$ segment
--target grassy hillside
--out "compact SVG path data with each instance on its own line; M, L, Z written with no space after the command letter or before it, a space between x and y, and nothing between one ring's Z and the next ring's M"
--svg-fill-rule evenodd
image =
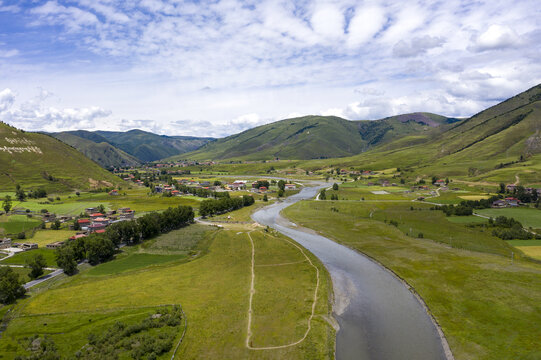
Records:
M205 138L178 136L171 136L159 135L139 130L132 130L125 132L97 131L94 134L106 139L108 143L118 148L144 162L157 160L195 150L213 139L211 138Z
M374 121L351 121L332 116L308 116L283 120L251 129L207 144L198 150L182 156L192 159L232 159L257 160L278 158L283 159L299 159L332 158L349 156L366 151L378 145L409 134L438 133L433 130L445 127L458 119L450 119L437 115L425 113L415 113L402 115Z
M74 189L88 189L102 186L111 186L121 180L101 168L98 164L87 158L77 150L48 135L24 132L0 122L0 190L7 191L13 191L17 183L22 185L26 189L42 187L51 191L64 191Z
M136 166L140 165L140 161L134 157L108 143L105 138L100 139L102 136L85 131L77 131L73 132L64 132L51 134L56 138L80 151L86 156L106 168L111 167L121 167ZM80 136L81 133L87 133L94 136L84 137Z
M495 183L500 181L516 182L516 175L523 184L541 184L541 84L518 95L458 123L447 124L422 133L411 134L396 138L389 142L381 144L367 152L346 158L305 162L302 166L311 169L323 168L328 166L359 167L376 170L390 168L399 166L403 168L410 167L416 175L466 176L474 180L482 180Z

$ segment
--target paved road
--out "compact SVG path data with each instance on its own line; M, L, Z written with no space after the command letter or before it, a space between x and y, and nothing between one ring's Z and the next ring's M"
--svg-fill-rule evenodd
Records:
M61 269L57 269L51 273L44 276L38 279L30 281L23 285L25 289L28 289L43 282L55 277L63 273L63 270Z

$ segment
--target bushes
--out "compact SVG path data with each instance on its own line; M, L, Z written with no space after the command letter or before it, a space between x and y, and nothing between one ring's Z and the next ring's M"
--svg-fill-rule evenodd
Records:
M13 302L18 298L22 297L25 293L25 290L23 286L22 287L23 283L20 279L18 274L14 272L11 268L6 266L7 267L0 267L0 303L9 304Z
M495 220L491 218L489 221L489 226L495 227L492 232L493 235L502 239L503 240L513 240L511 239L527 240L537 238L541 238L539 235L535 235L529 232L524 229L521 223L513 218L508 218L504 216L498 216Z
M255 201L253 197L248 195L243 195L242 197L214 199L204 200L200 203L199 212L202 217L210 216L227 212L239 209L243 207L252 205Z

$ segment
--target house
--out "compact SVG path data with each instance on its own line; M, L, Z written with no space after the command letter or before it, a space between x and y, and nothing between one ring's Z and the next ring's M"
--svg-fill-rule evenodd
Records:
M103 217L105 215L101 213L92 213L91 215L90 213L90 218L93 220L97 218Z
M108 194L111 196L118 196L119 194L118 190L114 189L116 190L111 190Z
M128 212L129 212L132 210L128 207L122 207L124 208L119 208L118 211L121 215L122 214Z
M434 183L434 185L439 186L444 186L445 184L445 180L441 179L437 180Z
M345 175L349 173L348 172L346 169L341 169L340 172L341 175Z
M284 189L287 190L296 190L296 185L294 184L285 184L285 185Z
M4 239L0 239L0 249L10 248L12 243L10 238L2 238Z
M51 243L46 245L46 248L51 249L55 249L61 247L66 242L62 241L58 241L58 242Z
M498 200L497 200L492 203L492 208L503 208L507 207L507 202L504 200L500 200L502 199Z
M509 184L506 186L506 190L509 192L514 192L516 188L516 185L514 184Z
M89 223L91 223L89 219L78 219L77 221L80 226L87 226L91 224Z
M382 183L383 188L384 187L386 187L390 186L390 182L388 180L384 180Z
M108 218L103 217L99 217L92 220L95 225L96 223L101 224L108 225L110 221L109 220Z
M25 251L31 250L34 249L38 249L38 244L34 243L22 243L21 245L20 243L18 247Z
M510 197L506 197L505 200L507 204L507 206L514 207L516 207L520 205L520 200L516 199L518 198Z
M100 230L96 230L95 233L97 234L101 234L105 233L106 230L104 229L98 229Z
M85 211L86 214L89 214L97 212L97 209L92 207L90 208L86 208Z
M105 224L99 223L94 223L88 226L88 231L91 233L96 232L98 230L105 230L106 226Z
M75 240L81 238L88 236L87 235L83 233L79 233L75 235L74 235L69 238L69 240Z
M55 221L56 217L57 216L53 213L51 213L47 212L42 215L42 218L44 222L50 222Z
M369 170L366 170L362 172L362 175L367 176L375 174L373 172Z
M180 191L178 190L174 190L170 192L172 193L171 194L174 196L180 196Z
M266 188L268 187L262 186L260 187L259 188L259 192L265 192L269 189Z

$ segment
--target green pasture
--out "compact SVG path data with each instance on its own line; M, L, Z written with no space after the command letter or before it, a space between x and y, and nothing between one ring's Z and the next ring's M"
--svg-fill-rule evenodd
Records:
M517 208L488 209L475 210L475 212L482 215L495 218L499 216L504 216L513 218L521 222L523 226L528 227L537 228L541 228L541 210L533 208L519 207Z
M16 234L28 231L33 229L37 227L41 224L41 219L32 217L31 219L25 215L2 215L0 218L0 233L11 234Z
M134 308L144 306L154 307L161 304L181 303L188 318L189 329L177 355L178 359L213 358L274 359L293 358L333 358L335 332L324 319L330 312L329 298L330 284L325 268L312 256L308 255L320 271L320 286L318 290L316 312L307 338L297 346L261 351L245 348L251 269L251 243L245 232L223 230L206 232L203 240L208 243L208 252L193 261L143 265L135 268L126 268L133 255L141 255L136 248L130 249L133 253L123 258L86 270L77 275L59 280L46 291L36 291L30 298L20 301L21 306L0 339L0 352L9 358L24 352L23 337L35 334L48 335L54 340L63 356L72 355L86 343L88 333L100 330L118 320L140 319L147 310ZM302 259L297 248L290 245L281 236L260 231L252 231L255 248L255 292L253 300L252 337L253 346L272 346L286 344L299 340L306 329L315 287L315 269L305 261L297 262ZM150 245L169 249L172 239L161 239ZM110 265L108 276L92 276L91 272ZM257 266L277 264L276 262L296 263L284 266ZM159 358L168 360L170 353Z
M37 249L20 252L9 258L0 260L0 264L9 264L24 265L26 264L26 260L31 258L38 254L42 254L46 261L47 267L57 267L55 255L55 251L53 249L39 248Z
M27 239L28 242L37 243L40 248L44 248L48 244L60 241L66 241L72 236L76 234L76 231L66 230L38 230L31 239Z
M460 238L461 248L465 248L499 252L510 248L508 244L498 245L499 239L489 239L485 233L464 228L461 224L451 224L436 211L412 211L417 220L413 221L398 204L398 211L361 203L313 202L304 201L296 204L284 210L285 215L298 224L317 230L322 234L374 258L402 278L418 292L442 328L456 359L541 359L539 344L541 336L541 265L516 259L512 265L510 258L481 252L461 249L449 246L449 235L454 234L455 240ZM402 229L413 227L415 232L424 231L424 239L406 235ZM383 222L385 217L395 219L401 224L398 229ZM366 215L374 211L372 220Z
M472 215L470 216L450 216L445 218L450 222L457 224L479 224L488 223L488 219L477 216Z
M28 276L31 270L29 268L23 267L11 267L12 270L19 275L20 279L24 281L24 282L28 282L32 280L29 276ZM53 271L48 270L44 270L44 274L41 276L44 276L52 272Z

